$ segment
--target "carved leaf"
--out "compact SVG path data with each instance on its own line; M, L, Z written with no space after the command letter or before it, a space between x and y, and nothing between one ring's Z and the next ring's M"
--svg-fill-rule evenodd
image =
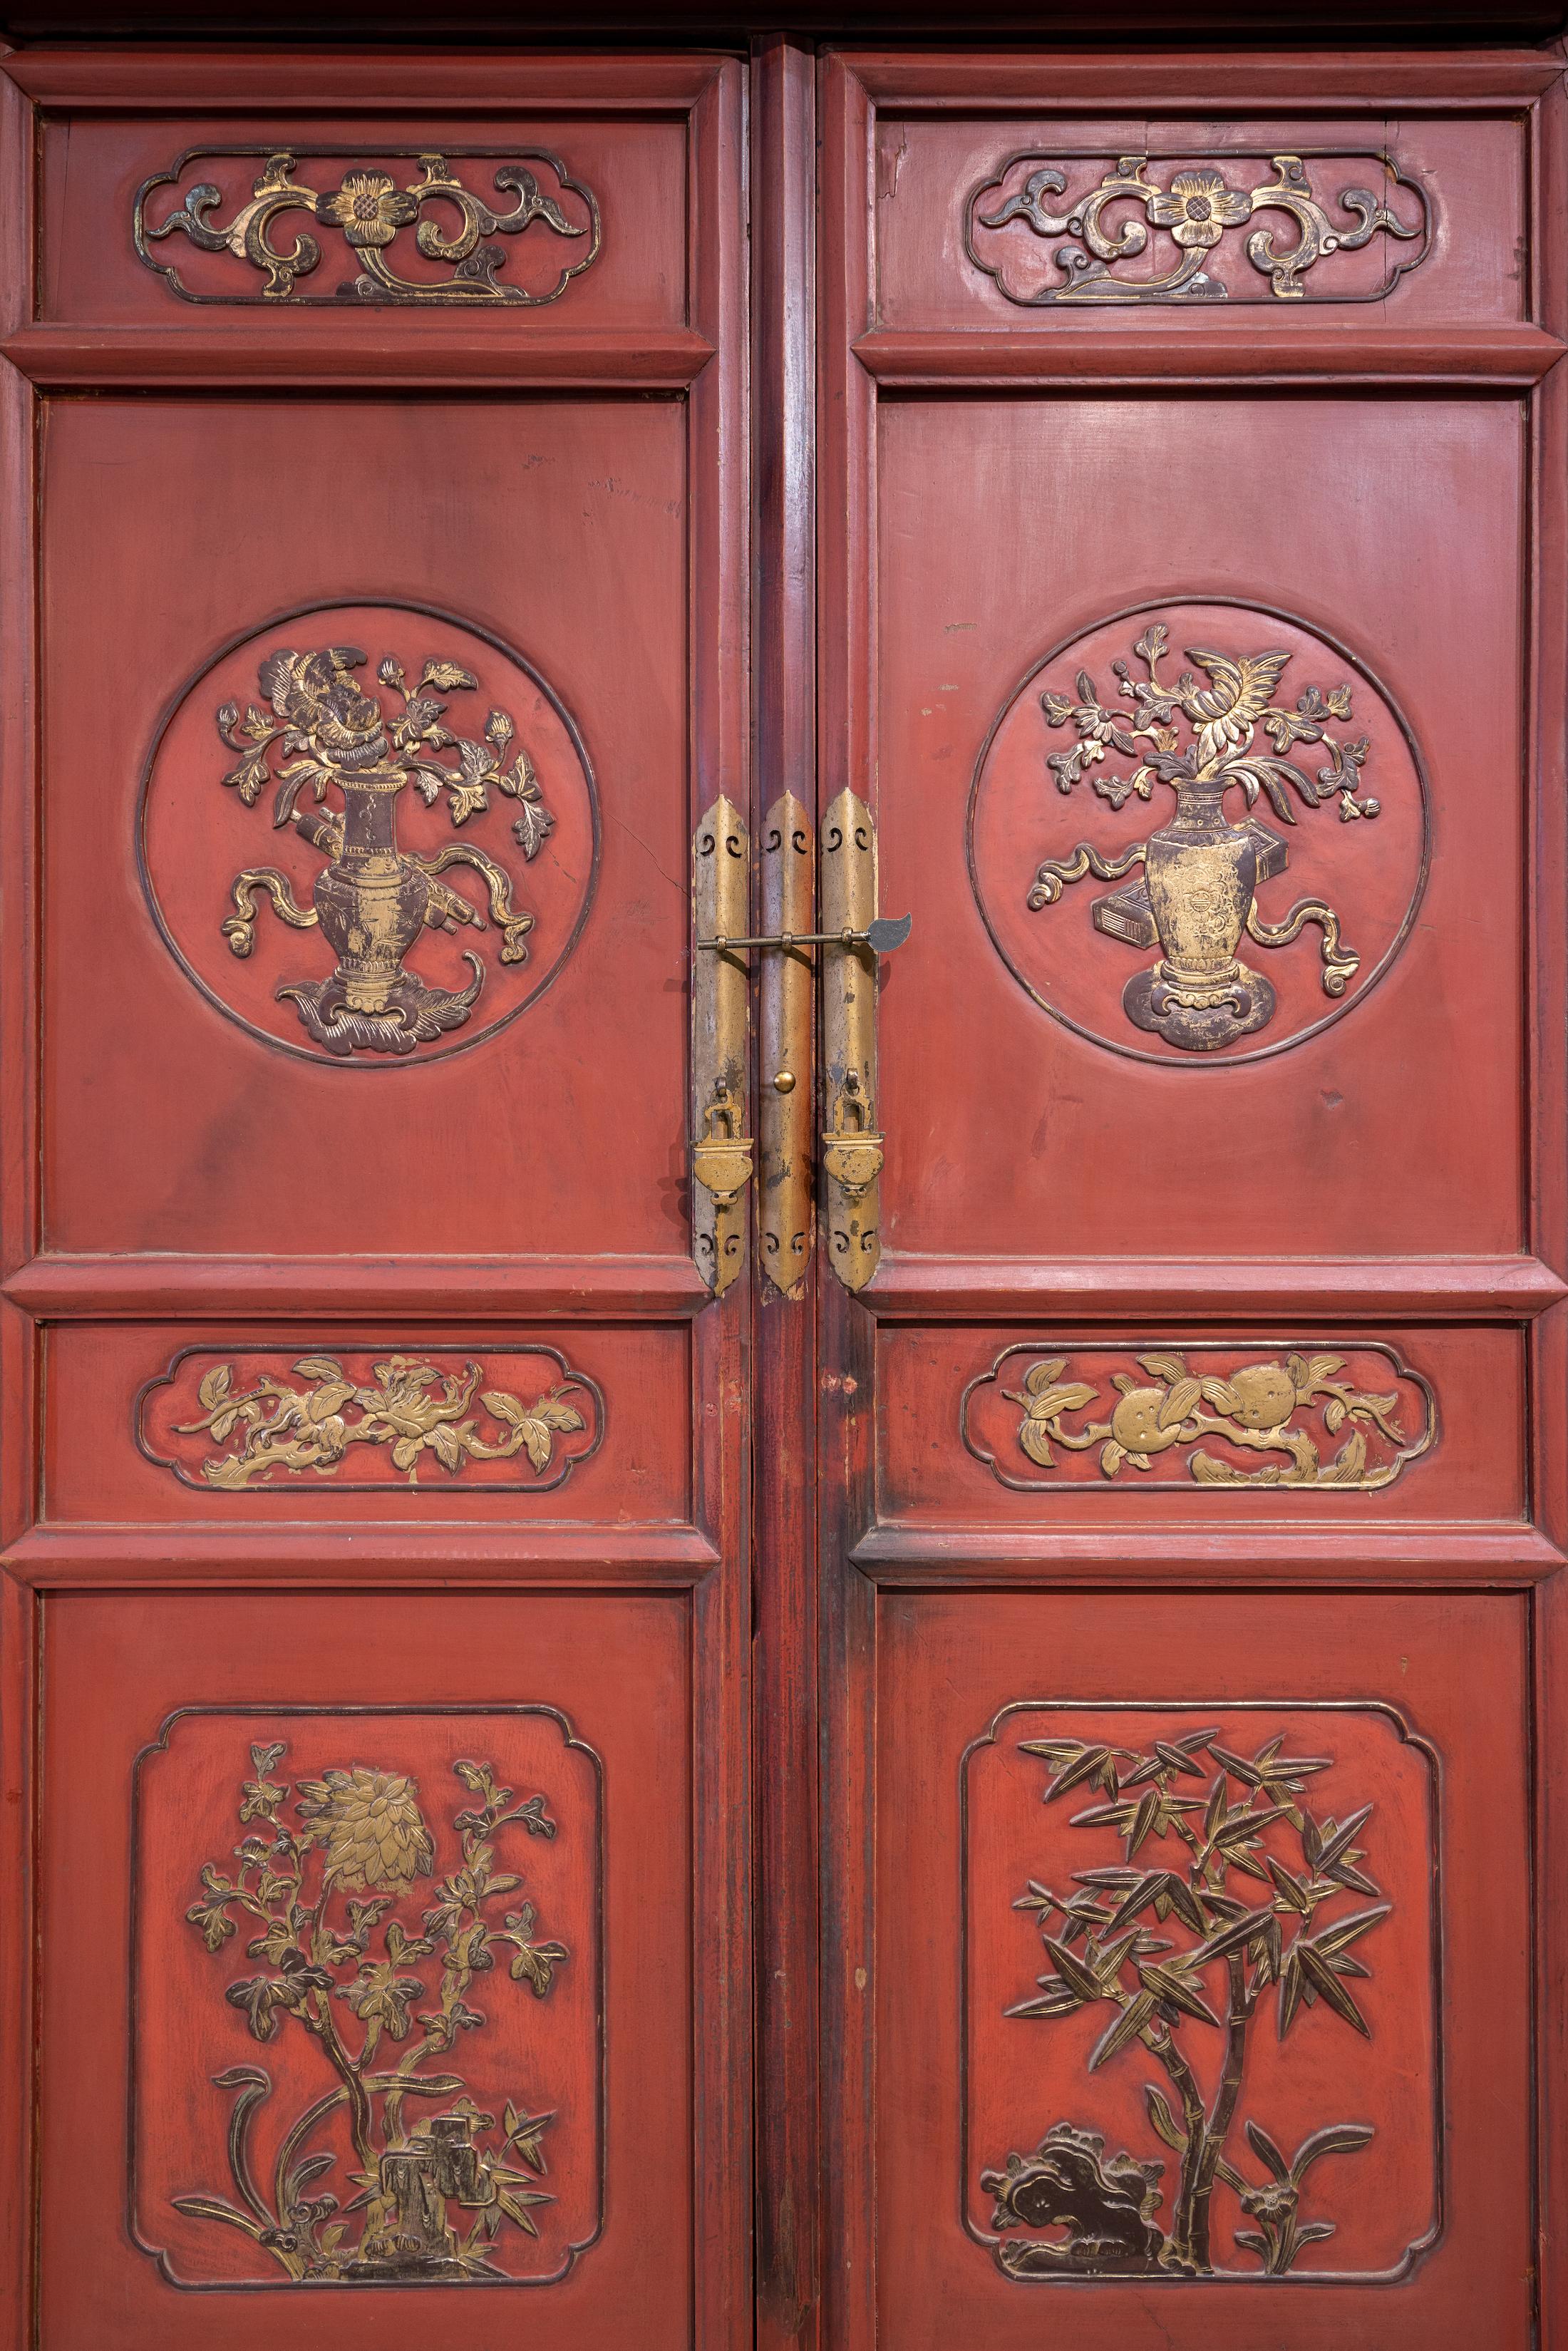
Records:
M533 1409L533 1416L540 1420L547 1427L562 1432L580 1430L585 1426L583 1416L559 1394L548 1394L538 1399Z
M335 1359L322 1355L307 1357L297 1362L292 1368L299 1376L314 1381L343 1382L345 1377L341 1365Z
M1057 1357L1043 1360L1031 1367L1025 1379L1025 1389L1032 1397L1059 1379L1067 1364L1067 1357Z
M1092 2073L1135 2040L1154 2017L1156 2004L1154 1992L1144 1991L1134 1996L1108 2027L1089 2056L1088 2070Z
M211 1412L228 1393L232 1381L232 1367L227 1364L218 1364L211 1368L203 1377L198 1386L198 1398L204 1410Z
M1354 2151L1367 2144L1375 2136L1374 2126L1368 2124L1346 2123L1325 2126L1312 2134L1299 2147L1292 2168L1293 2177L1299 2181L1312 2163L1327 2154Z
M466 783L455 779L448 787L450 818L455 827L463 824L471 814L486 810L489 805L484 781Z
M511 829L528 861L531 862L553 828L554 819L538 799L525 799L520 802L518 812Z
M475 687L477 680L465 667L454 662L426 660L416 693L422 691L426 684L434 685L442 692Z
M221 780L225 786L236 789L243 804L253 807L270 779L270 772L265 754L257 754L224 776Z
M1185 2152L1187 2142L1186 2136L1176 2122L1167 2101L1158 2087L1152 2085L1145 2085L1144 2093L1153 2127L1163 2142L1177 2152Z
M1291 2168L1275 2141L1261 2126L1252 2120L1248 2120L1245 2126L1248 2138L1254 2150L1278 2180L1283 2182L1291 2177Z

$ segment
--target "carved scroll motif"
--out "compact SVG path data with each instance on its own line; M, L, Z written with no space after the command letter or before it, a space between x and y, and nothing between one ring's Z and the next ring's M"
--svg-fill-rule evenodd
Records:
M1344 186L1331 212L1300 154L1228 153L1221 163L1145 153L1119 157L1094 181L1095 167L1110 160L1070 151L1060 157L1016 154L969 196L964 238L968 260L1020 307L1187 304L1228 300L1379 299L1426 258L1431 244L1427 197L1389 155L1375 152L1313 158L1322 172L1329 162L1366 168L1382 187ZM1305 277L1328 258L1366 247L1377 236L1412 248L1388 256L1381 277L1370 287L1334 278L1308 291ZM1268 294L1239 292L1208 263L1229 234L1270 213L1277 216L1245 235L1247 260L1268 283ZM1065 283L1034 284L1024 275L1016 244L995 235L1019 225L1055 246L1049 258ZM1132 273L1115 266L1150 252L1152 230L1169 238L1165 265ZM1248 184L1265 160L1272 164L1273 177Z
M497 195L516 200L498 210L471 188L441 152L403 149L381 150L388 158L418 160L419 172L406 181L378 166L361 162L344 171L337 189L315 189L296 180L298 169L324 160L330 150L229 147L188 150L139 189L133 212L136 252L184 299L201 302L350 302L393 305L467 304L535 307L555 301L598 257L602 235L597 198L552 154L537 150L501 162L492 178ZM176 264L151 249L178 232L201 254L228 254L263 276L260 292L204 290L185 284ZM510 256L497 237L515 238L534 225L570 245L552 285L537 291L500 278ZM211 179L198 183L161 219L150 220L147 203L157 190L178 183L189 163L262 157L249 198L235 199ZM323 262L322 242L287 216L302 214L340 235L356 273L321 293L300 290ZM403 231L412 229L413 250L445 275L411 276L392 258ZM543 165L559 193L551 194L531 165ZM226 221L214 217L229 200L238 206Z

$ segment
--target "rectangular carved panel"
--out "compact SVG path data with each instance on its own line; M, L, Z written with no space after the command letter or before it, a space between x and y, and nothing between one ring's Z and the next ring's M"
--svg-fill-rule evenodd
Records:
M308 1514L341 1522L365 1517L561 1520L681 1523L691 1519L691 1464L683 1413L645 1410L650 1388L679 1399L691 1387L691 1340L685 1328L558 1324L518 1332L401 1327L378 1340L321 1316L280 1335L241 1322L225 1337L186 1327L174 1333L136 1323L57 1323L47 1339L44 1514L47 1520L273 1521Z
M331 311L373 336L375 314L397 308L401 340L417 340L425 318L451 325L455 309L490 316L492 332L524 340L543 330L674 328L686 322L685 211L686 125L675 120L618 122L532 113L497 119L409 118L335 126L284 110L257 110L242 131L220 118L189 123L88 116L47 122L41 137L42 236L47 263L40 277L40 317L53 321L190 326L197 304L214 319Z
M879 1514L886 1520L1053 1527L1063 1523L1279 1525L1282 1520L1365 1523L1399 1520L1520 1521L1528 1510L1522 1446L1523 1349L1517 1332L1493 1327L1383 1329L1375 1340L1346 1328L1275 1327L1259 1338L1196 1336L1168 1323L1137 1334L1072 1334L1043 1323L1027 1339L996 1329L889 1324L879 1332Z
M1148 1589L1118 1594L883 1593L878 1604L875 1799L876 2160L883 2351L948 2339L1019 2351L1063 2331L1085 2351L1113 2351L1147 2314L1178 2341L1244 2346L1309 2339L1332 2278L1336 2327L1385 2351L1466 2351L1476 2335L1519 2351L1531 2339L1528 2283L1530 2009L1525 1614L1514 1598L1183 1593Z
M538 2282L566 2275L602 2226L601 1761L553 1708L507 1710L184 1709L169 1719L138 1761L133 1834L135 2064L131 2182L138 2241L180 2285ZM192 2095L193 2067L211 2090Z
M1176 308L1211 321L1245 306L1274 325L1310 307L1323 319L1355 319L1356 308L1386 298L1389 327L1442 319L1520 319L1527 292L1514 257L1526 221L1525 151L1515 121L1300 118L1261 122L1148 119L1141 115L910 117L893 110L878 122L877 286L879 327L1065 334L1090 329L1146 340ZM1382 226L1361 233L1382 208L1413 236ZM1347 191L1373 199L1370 213L1344 200ZM1141 288L1185 271L1181 284Z
M1437 2236L1442 2095L1438 2043L1437 1757L1394 1710L1377 1707L1096 1708L1016 1702L1000 1714L965 1756L966 2227L1013 2280L1079 2275L1400 2275ZM1071 2223L1075 2188L1101 2214ZM1377 2044L1376 2066L1364 2063L1356 2038Z
M44 2102L39 2252L44 2335L123 2350L205 2351L214 2337L245 2351L327 2325L344 2351L415 2351L436 2336L499 2351L528 2324L570 2351L602 2351L632 2294L647 2297L639 2338L667 2351L690 2341L693 2065L688 1616L684 1598L360 1590L336 1593L69 1594L49 1604L45 1633L44 1856L37 1923Z
M1020 1255L1261 1257L1511 1250L1521 1247L1521 837L1519 413L1511 401L1134 400L1118 403L1114 431L1097 402L1063 394L1050 401L890 401L880 417L879 497L884 530L917 510L941 564L888 564L879 590L881 831L888 902L912 905L923 947L881 1008L883 1119L903 1144L884 1183L889 1249ZM1147 509L1181 514L1180 581L1217 583L1191 595L1116 517ZM1430 1060L1440 1007L1444 1087L1391 1081ZM1493 790L1472 789L1475 726L1486 712ZM1435 500L1406 462L1416 439L1451 487ZM1090 873L1151 902L1118 911ZM979 513L1004 529L1009 559L998 569ZM1352 812L1340 792L1358 758L1366 761ZM1356 498L1322 495L1325 465ZM1444 579L1441 595L1408 592L1417 576Z

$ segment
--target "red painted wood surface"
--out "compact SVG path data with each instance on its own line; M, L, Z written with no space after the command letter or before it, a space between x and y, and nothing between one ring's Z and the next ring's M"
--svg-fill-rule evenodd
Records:
M686 1186L690 831L719 784L746 803L749 719L744 68L715 56L558 57L453 76L363 54L303 79L284 56L148 60L105 52L40 126L7 78L7 155L41 141L36 274L29 159L6 223L6 605L38 612L44 657L5 705L5 1705L7 1793L6 2114L48 2118L5 2149L6 2342L149 2343L511 2341L521 2325L583 2351L626 2339L735 2351L751 2337L748 1292L712 1304L691 1266ZM330 973L322 930L268 925L237 959L220 933L236 866L274 865L307 906L320 854L235 788L216 709L275 704L258 672L272 654L329 643L393 716L382 661L444 664L450 734L494 746L504 712L556 823L528 859L497 789L455 823L402 794L399 842L493 852L536 921L516 962L479 875L442 870L486 921L482 1016L396 1055L316 1056L279 987ZM601 204L601 260L541 309L191 307L135 257L129 229L135 186L189 145L250 141L375 165L382 147L558 150ZM415 2293L385 2267L418 2251L382 2153L440 2190ZM460 942L426 931L405 967L451 990ZM250 293L256 273L235 255L200 257L202 290ZM303 1922L278 1889L299 1857L328 1876ZM371 2159L334 2085L349 2066L371 2101ZM538 1821L488 1817L481 1766ZM441 2239L486 2260L499 2275L454 2276ZM224 1928L203 1865L241 1888ZM220 158L225 206L249 183Z
M1563 2351L1562 1574L1568 1155L1563 1153L1563 102L1557 50L1117 47L823 52L777 35L747 60L691 52L26 49L6 61L0 460L9 687L0 710L5 2351L319 2342L477 2346L532 2328L565 2351ZM498 1940L454 2048L479 2116L532 2087L554 2118L538 2235L513 2229L486 2293L267 2283L275 2254L174 2203L231 2191L223 2075L268 2070L252 2128L269 2193L285 2112L332 2080L287 2013L260 2039L226 1996L272 1964L253 1917L206 1949L203 1863L227 1865L255 1742L296 1782L357 1769L418 1809L432 1873L395 1875L328 2012L368 2032L359 1963L434 1938L426 1913L466 1834L453 1817L476 1753L555 1819L488 1840L559 1945L537 1999ZM998 2247L1063 2243L1059 2223L995 2225L983 2173L1053 2127L1096 2131L1160 2174L1159 2226L1173 2217L1181 2159L1152 2126L1146 2043L1089 2069L1107 2017L1008 2018L1054 1962L1014 1903L1078 1868L1186 1865L1168 1823L1074 1822L1104 1779L1042 1804L1053 1767L1025 1740L1100 1741L1124 1777L1163 1730L1246 1758L1276 1735L1326 1760L1293 1792L1317 1824L1372 1805L1356 1849L1389 1907L1349 1980L1365 2039L1318 1999L1281 2040L1261 1987L1228 2158L1257 2194L1248 2119L1289 2152L1336 2121L1371 2126L1309 2176L1294 2273L1265 2280L1223 2179L1212 2217L1219 2277L1009 2275ZM243 964L221 942L228 876L275 862L303 896L316 866L221 783L214 710L312 612L407 666L461 637L485 708L512 709L559 823L527 873L531 960L486 977L483 1021L397 1068L301 1049L283 982L322 974L321 940L265 914ZM857 1300L815 1275L797 1299L747 1279L709 1300L687 1253L688 842L720 790L758 820L780 790L872 799L880 827L882 905L914 911L880 1002L883 1268ZM1127 1027L1123 988L1139 965L1075 883L1063 905L1030 913L1031 876L1082 838L1105 855L1146 827L1142 801L1058 797L1042 711L1085 664L1106 692L1148 606L1176 647L1219 642L1226 614L1291 653L1286 703L1343 646L1376 825L1298 809L1264 917L1321 892L1371 974L1328 1007L1312 930L1279 957L1271 1024L1205 1061ZM605 223L600 260L537 311L183 304L135 256L129 208L180 150L260 143L372 164L398 148L546 148L594 188ZM1254 183L1275 153L1312 151L1335 172L1385 145L1427 191L1431 253L1382 299L1380 247L1325 258L1298 304L1025 308L964 248L965 201L981 179L1061 145L1104 154L1198 146ZM1394 1483L1227 1491L1054 1440L1049 1468L1019 1447L1022 1384L1047 1360L1108 1403L1110 1374L1155 1351L1222 1384L1247 1362L1333 1352L1432 1439ZM304 1385L283 1442L342 1423L257 1479L223 1470L248 1424L207 1427L258 1376ZM583 1400L539 1467L486 1395ZM505 846L509 809L466 831L407 805L406 841ZM343 2200L356 2151L339 2108L323 2118L321 2192ZM379 1383L430 1438L354 1437ZM1207 1804L1230 1767L1166 1763L1152 1784ZM460 985L462 942L430 933L411 958L438 984ZM1254 1847L1283 1868L1304 1851L1282 1807ZM197 256L192 282L255 282L247 263ZM1207 2027L1186 2021L1207 2098L1219 2080ZM1228 246L1214 266L1234 298L1258 274Z
M1563 2321L1553 2255L1534 2234L1562 2146L1548 2020L1561 1990L1561 1926L1551 1882L1562 1765L1556 1625L1563 1524L1562 590L1561 120L1535 58L840 54L822 82L821 781L875 798L884 905L914 909L912 948L884 969L880 998L883 1269L861 1300L825 1299L822 1445L826 2338L839 2351L1068 2341L1124 2346L1554 2342ZM1212 1056L1151 1045L1122 1012L1129 947L1089 916L1113 880L1027 912L1037 866L1087 840L1105 857L1162 815L1058 794L1045 756L1071 743L1039 695L1083 700L1073 650L1117 611L1168 603L1174 673L1217 639L1196 608L1213 596L1249 599L1355 642L1410 721L1430 786L1431 859L1407 941L1373 989L1311 1039L1270 1027ZM1362 1804L1379 1922L1364 1939L1367 2039L1329 2012L1249 2055L1230 2157L1254 2194L1259 2155L1242 2127L1273 2100L1292 2148L1315 2126L1360 2118L1374 2135L1307 2173L1300 2211L1336 2229L1299 2247L1291 2277L1263 2278L1233 2186L1213 2242L1219 2278L1051 2273L1076 2230L1049 2200L992 2219L1009 2152L1023 2169L1056 2125L1103 2135L1105 2156L1164 2164L1155 2239L1173 2225L1181 2159L1153 2128L1144 2082L1170 2083L1145 2044L1087 2064L1113 2009L1009 2019L1084 1940L1052 1898L1095 1897L1076 1871L1185 1869L1179 1833L1132 1825L1142 1787L1209 1802L1213 1765L1126 1781L1159 1728L1212 1733L1228 1710L1323 1765L1298 1792L1314 1823ZM1251 149L1370 141L1408 155L1446 224L1432 256L1379 303L1336 307L1324 277L1290 306L1021 308L965 256L965 200L1014 154L1205 145L1219 171ZM1019 1447L1029 1367L1061 1388L1069 1433L1152 1349L1192 1373L1291 1352L1286 1329L1350 1362L1368 1340L1433 1366L1437 1438L1381 1492L1206 1489L1156 1448L1141 1467L1057 1447L1048 1468ZM1335 828L1336 895L1399 893L1397 820ZM1115 1804L1104 1778L1040 1805L1052 1774L1094 1740L1122 1745ZM1287 840L1299 892L1316 845L1305 810ZM1220 2033L1189 2016L1183 2046L1216 2067ZM1192 1940L1173 1909L1147 1928L1178 1951ZM1066 1740L1054 1763L1019 1754L1025 1736Z

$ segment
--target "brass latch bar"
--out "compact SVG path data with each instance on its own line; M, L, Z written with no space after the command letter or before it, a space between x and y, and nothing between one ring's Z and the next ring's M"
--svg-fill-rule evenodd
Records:
M753 948L791 949L814 946L869 946L876 955L894 951L907 940L912 927L912 915L899 918L878 917L862 931L846 927L838 931L798 934L787 931L762 936L744 937L717 936L695 941L697 948L721 953Z

